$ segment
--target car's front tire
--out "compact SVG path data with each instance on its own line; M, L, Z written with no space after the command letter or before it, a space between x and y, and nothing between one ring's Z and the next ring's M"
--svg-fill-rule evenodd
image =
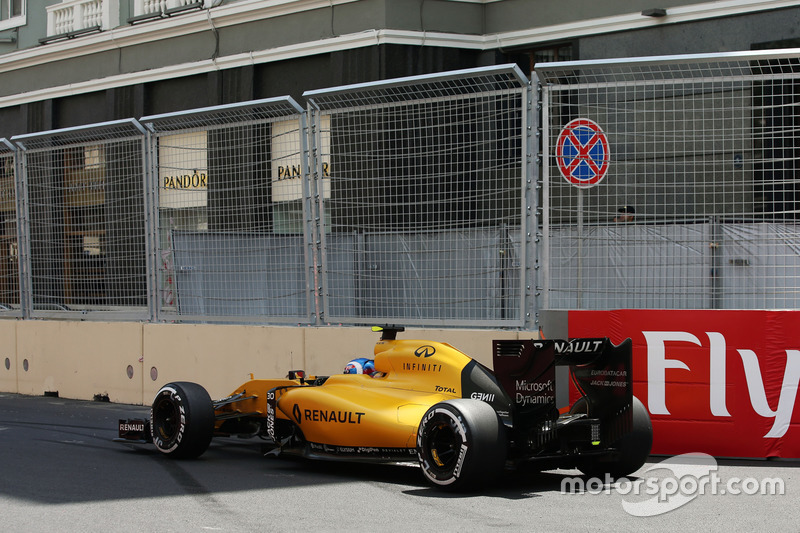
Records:
M507 452L505 428L491 405L481 401L469 399L457 399L437 403L426 412L419 425L417 440L417 453L425 477L433 486L447 490L470 490L492 483L503 471Z
M213 436L215 419L213 403L207 391L200 385L188 382L173 382L163 386L156 395L151 408L151 428L152 440L156 448L161 452L175 458L197 458L206 451Z

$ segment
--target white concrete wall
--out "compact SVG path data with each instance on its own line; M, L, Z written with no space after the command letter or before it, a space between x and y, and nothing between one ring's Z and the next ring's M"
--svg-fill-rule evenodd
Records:
M339 373L350 358L371 356L379 335L368 328L338 327L278 327L222 325L157 324L128 322L87 322L24 320L0 320L0 391L34 395L57 391L60 397L91 400L95 395L107 395L112 402L148 405L161 384L177 380L194 381L206 387L213 399L224 397L252 376L256 378L284 377L289 369L305 369L309 374L326 375ZM492 366L491 341L496 338L512 339L532 335L525 332L466 330L410 329L398 335L405 339L419 338L449 343L487 365Z

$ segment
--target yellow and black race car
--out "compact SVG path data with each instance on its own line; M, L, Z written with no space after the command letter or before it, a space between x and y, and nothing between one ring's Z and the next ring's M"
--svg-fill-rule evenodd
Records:
M229 396L214 402L202 386L187 382L168 383L159 390L152 405L150 420L120 420L119 442L153 444L160 452L178 458L196 458L205 452L214 436L248 436L264 438L266 455L293 454L312 458L384 462L417 461L430 484L444 489L467 490L485 486L506 469L530 462L543 469L576 467L588 475L625 476L639 469L648 457L652 442L652 428L647 410L632 394L630 339L615 347L608 339L538 340L493 340L493 371L448 344L422 340L400 340L395 337L403 328L373 328L383 333L374 350L374 373L345 374L322 377L308 376L302 371L291 371L285 379L254 379L243 384ZM568 409L556 409L556 370L556 365L569 365L571 379L583 396Z

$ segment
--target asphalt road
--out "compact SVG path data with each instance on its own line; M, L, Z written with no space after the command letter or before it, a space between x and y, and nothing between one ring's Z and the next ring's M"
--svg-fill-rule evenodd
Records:
M702 495L699 485L677 467L657 468L667 458L655 457L631 479L609 484L577 476L577 471L507 474L499 485L476 494L452 495L429 488L416 467L311 462L293 459L262 457L254 441L229 439L214 441L209 451L197 461L175 461L149 450L135 450L113 442L118 419L146 415L145 407L0 393L0 529L4 531L58 532L87 531L454 531L681 531L799 531L800 513L797 503L800 492L800 461L720 461ZM566 482L584 483L572 492Z

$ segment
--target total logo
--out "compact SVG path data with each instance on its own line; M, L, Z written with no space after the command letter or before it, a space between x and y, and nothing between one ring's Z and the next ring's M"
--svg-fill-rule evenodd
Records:
M707 332L699 337L686 331L642 331L647 347L648 408L652 415L670 415L666 402L666 370L671 369L692 370L686 362L675 357L667 357L667 347L673 353L680 353L681 343L687 343L707 349L709 365L709 404L712 415L716 417L731 417L726 400L728 351L725 336L718 332ZM744 371L750 403L754 411L761 417L773 419L773 423L765 438L780 438L788 431L800 381L800 350L786 349L786 362L776 410L770 407L765 390L763 375L756 352L748 349L735 349Z

